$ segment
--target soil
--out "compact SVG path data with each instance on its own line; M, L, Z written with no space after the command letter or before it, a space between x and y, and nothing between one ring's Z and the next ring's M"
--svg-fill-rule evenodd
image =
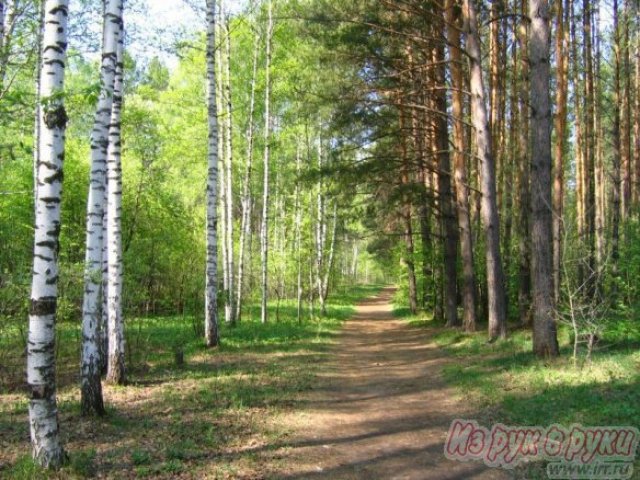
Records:
M302 407L282 417L282 426L292 432L285 445L270 453L281 467L268 478L289 479L309 479L460 480L470 479L481 480L512 478L508 472L489 468L478 462L457 462L446 459L443 452L447 431L453 418L474 418L474 413L442 378L442 368L453 361L432 341L430 330L411 327L404 321L394 318L391 303L393 290L389 288L359 305L355 316L347 322L319 378L317 387L302 399Z

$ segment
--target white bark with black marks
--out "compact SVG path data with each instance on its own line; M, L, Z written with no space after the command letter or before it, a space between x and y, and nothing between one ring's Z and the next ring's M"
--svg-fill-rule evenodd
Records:
M215 0L207 0L206 4L207 10L206 14L207 20L207 47L206 54L207 76L208 136L208 169L206 195L207 199L206 220L206 255L205 300L205 339L207 347L213 347L219 345L219 337L217 303L217 224L218 220L217 215L218 149L218 119L216 99L215 38L216 23L215 18Z
M246 166L243 182L243 190L241 202L242 212L239 245L238 267L237 280L236 306L235 319L240 322L242 311L243 287L244 279L245 257L245 246L247 238L250 234L251 189L251 181L253 165L254 133L254 121L256 84L259 49L259 35L255 34L255 39L252 77L250 91L251 91L250 98L249 117L247 137L248 146Z
M234 266L233 217L233 171L232 167L233 157L233 111L231 81L231 41L230 20L227 14L225 21L225 31L226 35L225 50L226 54L225 71L226 75L225 84L227 106L226 119L226 132L225 185L226 191L225 216L226 216L224 238L227 254L227 288L225 294L225 322L235 324L234 294Z
M101 71L101 90L94 120L94 126L91 136L91 165L87 206L86 255L85 259L82 338L81 381L81 409L83 414L104 414L101 383L100 334L101 318L102 260L104 236L103 224L106 184L107 155L117 61L118 40L122 33L122 24L123 4L122 0L108 0L105 5L103 24L103 37Z
M302 218L301 195L300 181L301 167L301 157L299 143L296 152L296 172L295 201L295 250L297 269L297 292L296 296L297 300L297 320L299 324L302 320L302 243L301 234Z
M118 39L116 68L114 81L113 98L107 157L107 228L106 235L108 259L107 264L108 273L107 302L108 336L109 334L108 353L107 382L115 384L126 384L124 320L122 313L122 290L123 274L121 217L122 211L122 176L121 153L121 114L123 99L123 65L124 39L122 33Z
M56 401L55 334L58 287L58 261L65 136L67 120L63 97L66 61L68 4L67 0L47 0L45 6L44 31L42 42L40 80L42 105L39 111L40 137L35 140L39 143L40 158L37 175L33 268L27 349L27 380L29 395L29 417L33 457L38 465L45 467L56 468L62 465L66 456L60 441L58 414Z
M269 176L271 129L271 115L270 111L271 95L271 71L273 24L273 8L272 1L268 0L268 18L266 40L265 99L265 124L264 135L265 143L264 148L262 220L260 233L261 239L261 286L262 290L261 307L261 322L266 324L268 317L267 305L268 299L268 268L269 240L268 236L269 230L269 203L270 189Z

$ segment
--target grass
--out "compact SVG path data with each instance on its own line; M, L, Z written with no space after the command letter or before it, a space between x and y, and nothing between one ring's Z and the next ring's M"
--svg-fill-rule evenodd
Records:
M461 400L475 408L478 412L477 421L487 427L499 422L509 425L535 425L546 426L556 422L568 426L576 422L587 426L620 425L640 427L640 331L636 320L619 319L608 326L590 363L582 357L575 366L572 360L571 336L568 329L561 327L559 333L562 356L557 359L546 361L535 358L532 354L532 339L530 330L512 330L506 340L488 344L485 331L470 334L457 330L438 328L429 316L414 316L399 308L397 314L413 325L434 329L433 341L455 359L443 371L446 382L456 387ZM526 479L547 478L542 464L533 464L520 472ZM635 462L636 478L640 478L640 462Z
M29 457L27 403L23 393L6 387L0 399L0 477L16 479L47 478L89 478L96 475L109 478L172 478L184 471L197 478L255 478L266 473L264 453L286 442L286 434L278 425L278 416L296 405L298 394L310 388L336 333L344 320L350 317L357 301L378 291L378 286L357 286L336 293L330 300L327 316L296 322L294 304L283 301L280 306L280 321L275 323L275 305L270 306L272 322L263 325L254 319L258 311L247 311L242 322L234 328L224 325L221 331L222 345L214 350L205 349L200 335L196 335L196 319L188 317L140 318L128 321L129 386L104 386L108 414L102 419L87 419L79 416L79 392L75 382L64 383L58 394L62 437L70 456L69 464L59 473L44 472L35 467ZM69 351L79 347L72 326L64 324L61 337L73 344L63 347ZM178 366L175 361L175 349L184 351L185 363Z

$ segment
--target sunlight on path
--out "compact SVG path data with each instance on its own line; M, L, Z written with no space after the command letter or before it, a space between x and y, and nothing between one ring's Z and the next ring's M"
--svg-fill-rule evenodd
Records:
M393 317L391 302L393 290L388 287L378 295L360 304L356 314L346 325L314 392L303 399L302 410L286 416L282 422L294 432L286 446L279 448L274 456L283 467L270 478L305 479L309 478L348 479L424 480L505 479L509 477L506 472L488 469L478 463L456 463L443 458L443 444L451 418L473 415L455 398L452 390L446 386L440 376L441 369L449 360L429 341L429 332L411 327Z

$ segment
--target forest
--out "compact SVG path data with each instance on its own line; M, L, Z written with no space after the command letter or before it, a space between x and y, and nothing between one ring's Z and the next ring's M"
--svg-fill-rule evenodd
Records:
M0 478L437 479L640 478L640 461L633 458L640 435L640 0L10 0L0 0ZM483 425L604 427L632 432L636 441L618 476L551 476L549 457L504 466L452 460L444 447L450 423L464 417Z

